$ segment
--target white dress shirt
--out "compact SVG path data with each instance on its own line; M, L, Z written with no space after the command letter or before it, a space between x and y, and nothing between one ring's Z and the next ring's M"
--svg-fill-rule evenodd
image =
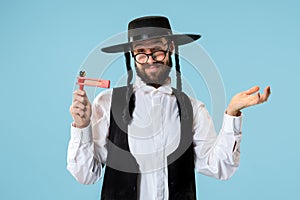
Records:
M170 154L178 147L180 139L180 119L178 113L178 108L176 98L172 91L169 78L166 84L156 89L147 85L138 78L133 86L136 98L132 122L128 127L128 140L130 152L132 153L140 167L141 173L138 177L138 199L149 200L168 200L168 179L167 156ZM223 123L220 133L217 135L211 118L204 104L196 99L190 98L193 110L193 139L195 163L195 170L200 173L223 180L231 177L239 166L241 131L241 126L242 116L236 117L224 114ZM87 184L92 184L98 181L102 176L102 168L101 163L106 164L107 150L106 146L110 123L110 109L111 105L112 89L104 91L97 96L93 102L91 122L88 127L81 129L71 126L71 137L68 148L67 168L70 172L80 183Z

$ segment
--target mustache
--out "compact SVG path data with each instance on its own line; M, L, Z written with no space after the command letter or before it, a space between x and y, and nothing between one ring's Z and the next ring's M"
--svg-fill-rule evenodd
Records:
M158 67L165 66L166 66L163 62L157 61L157 62L150 64L146 63L141 65L145 68L148 68L152 66Z

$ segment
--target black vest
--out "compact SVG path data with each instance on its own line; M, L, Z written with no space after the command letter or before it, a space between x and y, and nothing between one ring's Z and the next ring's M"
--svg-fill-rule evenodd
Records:
M139 167L134 157L130 152L128 142L127 132L128 128L122 121L122 114L124 106L128 106L125 99L126 93L126 87L122 87L118 88L114 88L113 90L110 115L110 125L107 148L108 150L105 172L101 195L101 200L137 200L137 178L139 170ZM173 88L173 92L177 98L177 102L181 124L181 138L178 148L167 157L168 163L168 174L169 200L195 200L196 198L194 163L194 155L192 139L193 139L192 129L193 115L193 111L191 103L188 97L184 93L180 92ZM183 105L187 114L185 117L181 113ZM127 167L123 171L122 165L126 162Z

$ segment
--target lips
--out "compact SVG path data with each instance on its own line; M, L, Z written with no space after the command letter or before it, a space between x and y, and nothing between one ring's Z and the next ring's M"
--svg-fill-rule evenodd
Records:
M163 64L158 63L154 63L152 64L148 64L144 65L144 68L147 69L158 68L162 67Z
M152 65L148 66L144 69L147 71L154 72L159 70L160 66L158 65Z

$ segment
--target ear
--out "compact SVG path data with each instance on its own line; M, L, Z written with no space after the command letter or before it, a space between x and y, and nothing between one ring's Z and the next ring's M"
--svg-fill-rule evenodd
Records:
M172 56L175 49L175 46L173 41L170 42L169 51Z

